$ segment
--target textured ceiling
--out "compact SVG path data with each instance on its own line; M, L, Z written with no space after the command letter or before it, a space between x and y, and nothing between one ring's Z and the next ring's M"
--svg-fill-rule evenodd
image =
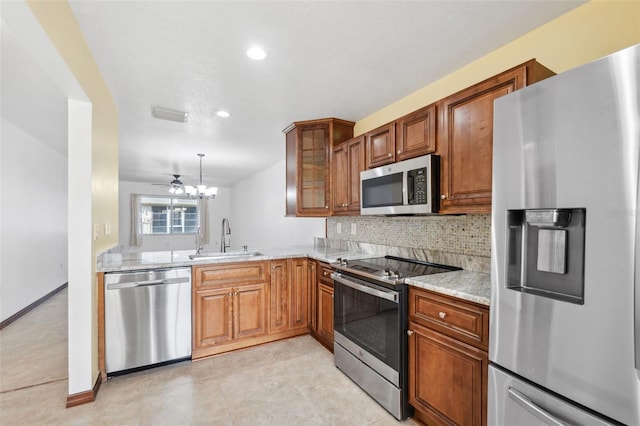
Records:
M185 183L197 180L199 151L206 154L203 162L205 183L227 187L285 158L282 131L290 122L331 116L356 121L484 55L582 3L578 1L283 1L74 1L69 3L117 104L120 116L120 179L144 182L168 182L174 172L182 175ZM149 112L152 105L188 111L191 119L185 124L154 120ZM247 58L245 52L254 43L267 49L268 59L258 63ZM225 120L214 115L218 109L228 110L233 115Z

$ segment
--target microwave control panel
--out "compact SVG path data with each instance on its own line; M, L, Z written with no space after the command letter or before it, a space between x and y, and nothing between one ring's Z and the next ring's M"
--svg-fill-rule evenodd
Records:
M426 168L420 168L418 169L414 169L407 172L407 179L409 187L409 197L408 204L427 204L427 189Z

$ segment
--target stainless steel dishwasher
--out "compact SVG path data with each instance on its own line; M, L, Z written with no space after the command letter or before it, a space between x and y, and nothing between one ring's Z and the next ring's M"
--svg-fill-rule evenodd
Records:
M177 360L187 359L191 357L191 268L174 268L111 273L105 273L105 351L106 371L108 375L129 370Z

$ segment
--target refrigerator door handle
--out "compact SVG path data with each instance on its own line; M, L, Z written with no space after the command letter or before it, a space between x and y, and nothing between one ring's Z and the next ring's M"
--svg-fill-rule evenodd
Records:
M512 399L522 407L546 424L552 426L569 426L569 424L561 420L537 405L522 393L510 386L508 389L509 397Z
M634 329L635 351L635 366L636 370L640 370L640 268L640 252L640 198L640 169L638 172L638 178L636 186L637 192L636 196L635 225L635 231L634 276Z

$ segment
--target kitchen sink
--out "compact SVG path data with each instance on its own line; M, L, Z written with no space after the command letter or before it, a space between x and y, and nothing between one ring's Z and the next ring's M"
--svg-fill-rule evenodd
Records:
M189 259L194 260L214 260L221 259L242 258L258 256L262 255L262 252L252 251L238 251L234 252L227 252L209 253L195 254L189 255Z

